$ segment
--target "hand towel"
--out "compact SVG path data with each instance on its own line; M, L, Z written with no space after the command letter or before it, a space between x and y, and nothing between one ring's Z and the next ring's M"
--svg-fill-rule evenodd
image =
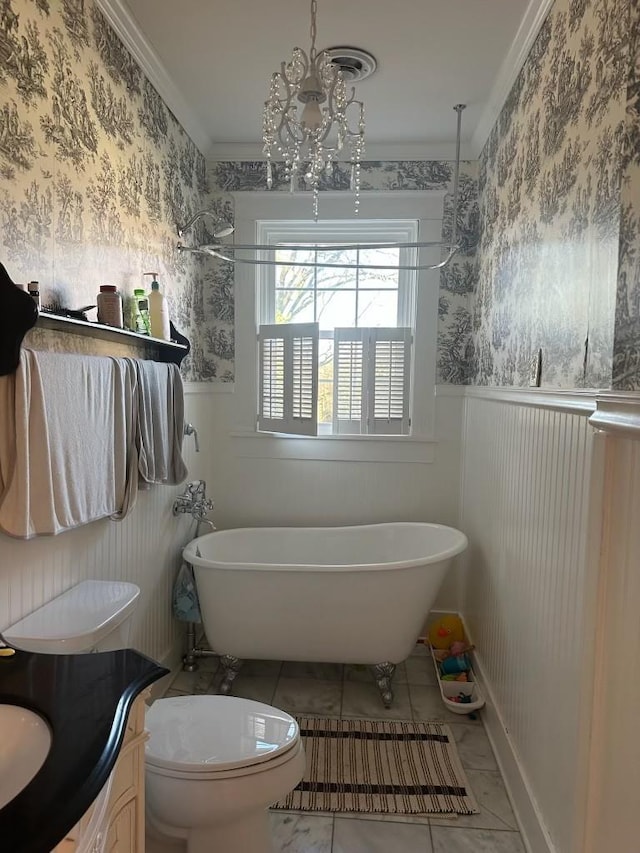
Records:
M104 517L123 518L134 506L137 490L135 439L136 421L135 402L136 374L127 360L35 351L23 349L16 374L0 378L0 528L10 535L23 538L47 534L52 535Z
M188 472L182 457L182 448L184 429L184 391L179 371L176 365L140 360L131 360L137 375L137 405L138 411L136 443L137 447L139 472L143 483L169 484L174 485L182 482L187 476Z

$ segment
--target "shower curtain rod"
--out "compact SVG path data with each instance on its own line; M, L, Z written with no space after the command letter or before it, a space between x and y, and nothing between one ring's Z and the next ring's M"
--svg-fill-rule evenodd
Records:
M189 247L178 244L177 250L206 255L228 262L258 265L317 268L389 270L430 270L444 268L460 248L459 245L449 246L440 242L424 242L384 244L385 248L403 248L440 247L449 249L447 257L437 264L400 264L388 265L380 264L324 263L316 261L300 261L237 257L232 257L225 253L239 249L261 251L273 251L276 247L269 245L224 246L219 244L196 247ZM335 247L350 249L383 248L382 244L361 243L344 246L335 243ZM296 247L287 246L287 249L308 251L310 246ZM327 251L330 249L320 249L317 251Z

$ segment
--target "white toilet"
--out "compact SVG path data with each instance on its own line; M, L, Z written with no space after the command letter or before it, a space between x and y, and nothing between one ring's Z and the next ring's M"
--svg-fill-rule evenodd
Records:
M146 806L147 828L151 843L159 842L159 849L186 850L190 853L271 853L268 807L285 796L301 780L306 763L297 722L286 713L268 705L234 697L206 695L159 699L147 710L146 723L150 736L146 746ZM87 580L70 589L3 631L6 642L26 651L57 655L128 648L132 616L141 590L132 583Z
M305 758L297 722L285 712L258 702L229 696L199 695L159 699L147 710L146 723L150 736L146 746L145 770L147 831L151 838L186 842L187 853L272 853L268 807L288 794L304 776Z

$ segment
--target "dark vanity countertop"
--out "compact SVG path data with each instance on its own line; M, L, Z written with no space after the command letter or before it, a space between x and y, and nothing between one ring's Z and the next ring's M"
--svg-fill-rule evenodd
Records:
M52 731L52 745L44 764L28 785L0 811L0 850L12 853L50 853L84 814L101 790L113 768L123 741L128 713L137 695L169 671L136 651L123 650L108 652L73 655L47 655L17 651L14 656L0 658L0 703L21 705L38 713L47 720Z

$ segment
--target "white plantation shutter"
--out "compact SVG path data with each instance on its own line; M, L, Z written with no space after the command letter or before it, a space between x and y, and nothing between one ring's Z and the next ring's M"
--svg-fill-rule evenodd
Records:
M362 337L362 328L334 329L334 392L333 415L333 432L351 434L363 432L363 418L365 414L363 394L364 343Z
M369 432L376 434L408 434L410 430L409 405L410 359L412 333L410 328L374 328L370 330L370 347L369 360L370 372L368 384L370 390L369 399Z
M259 329L259 384L260 390L258 424L259 430L304 435L317 435L318 352L319 327L317 323L289 324L261 325Z
M410 364L412 333L410 328L336 328L334 332L334 433L353 434L410 434L409 402Z

